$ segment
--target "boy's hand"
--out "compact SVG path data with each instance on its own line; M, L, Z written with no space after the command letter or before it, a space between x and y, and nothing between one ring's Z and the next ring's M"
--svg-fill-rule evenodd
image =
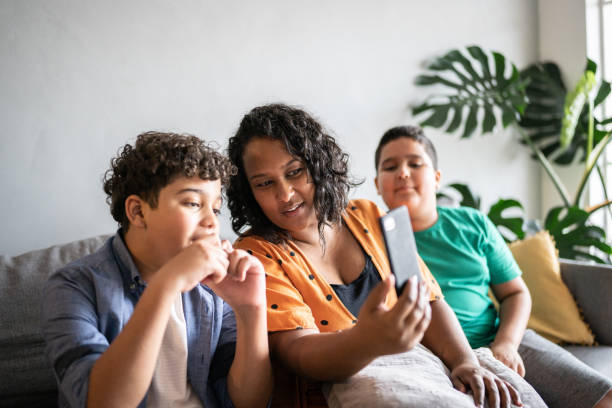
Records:
M525 369L523 361L517 350L515 346L508 342L498 342L500 343L494 341L490 346L493 356L500 361L505 365L514 371L518 373L521 377L525 377Z
M201 239L192 243L192 244L181 251L163 266L158 275L164 275L169 279L176 279L180 292L185 292L191 290L199 283L204 280L208 282L220 282L227 276L227 269L230 264L227 253L218 242L216 243L205 239Z
M474 402L477 407L484 407L484 400L487 399L489 407L494 408L500 407L505 408L510 408L512 404L522 407L522 403L518 393L510 383L498 377L493 373L483 367L473 364L465 363L459 365L453 369L450 376L454 387L460 391L466 393L468 389L472 391Z
M393 354L410 350L420 342L429 324L431 317L431 309L429 303L429 289L423 284L419 284L413 277L408 281L402 294L395 305L390 310L385 306L385 298L394 285L394 276L390 275L373 289L361 308L358 322L355 328L361 338L367 342L368 346L377 345L376 355Z
M207 278L201 282L211 288L229 304L236 311L242 308L247 308L258 307L265 308L266 303L265 286L265 274L264 269L259 260L245 251L233 248L229 241L223 241L222 246L228 258L227 274L223 280L217 281Z

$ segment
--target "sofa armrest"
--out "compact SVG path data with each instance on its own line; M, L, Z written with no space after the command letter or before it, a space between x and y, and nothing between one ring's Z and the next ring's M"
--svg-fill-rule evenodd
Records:
M583 314L585 320L591 328L597 341L601 344L612 345L612 265L589 264L584 262L576 261L572 260L560 259L561 273L563 280L574 297Z

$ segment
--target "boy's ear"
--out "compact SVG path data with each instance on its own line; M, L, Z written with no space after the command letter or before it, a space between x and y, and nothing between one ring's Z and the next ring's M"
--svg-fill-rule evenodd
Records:
M125 201L125 209L126 215L129 221L131 226L139 228L146 228L146 223L144 218L143 205L146 203L138 196L134 194L127 197Z
M377 175L374 179L374 182L377 192L378 195L381 195L379 188Z

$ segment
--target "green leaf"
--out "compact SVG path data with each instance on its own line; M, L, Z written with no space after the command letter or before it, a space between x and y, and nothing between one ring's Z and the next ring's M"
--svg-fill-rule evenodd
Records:
M603 81L601 84L597 94L594 101L594 106L597 106L603 102L607 97L610 93L611 89L611 86L609 82Z
M489 104L485 104L484 108L484 112L485 112L482 124L482 133L485 134L492 131L495 127L496 119L493 112L493 107Z
M492 76L490 70L487 56L480 47L476 46L468 46L467 49L470 55L480 62L481 67L483 72L484 78L488 79L492 79Z
M419 75L415 80L415 84L422 86L435 85L439 84L444 85L457 89L461 89L461 85L453 82L447 79L437 75L430 76L424 75Z
M524 217L524 210L522 204L516 200L512 199L501 199L491 207L488 214L489 219L498 227L500 233L506 242L511 242L525 237L524 226L525 222ZM518 209L523 216L519 217L506 217L502 214L509 209ZM511 236L507 234L506 230L510 232Z
M465 184L459 183L454 183L444 186L442 191L436 195L439 197L444 197L456 201L454 196L457 195L459 196L459 205L461 206L473 208L478 210L480 209L481 199L476 193L472 192L469 186Z
M570 144L573 137L584 106L588 99L590 93L596 83L595 77L592 71L586 71L581 78L574 89L567 95L564 108L564 114L563 118L560 138L561 142L561 148L564 149Z
M587 212L575 206L569 207L556 207L551 209L548 213L545 222L545 227L551 234L554 238L560 257L571 259L585 259L594 260L600 263L610 263L610 256L612 253L612 249L606 242L606 238L605 231L601 228L587 223L589 215ZM590 252L593 247L597 248L600 252L598 255Z
M588 71L594 73L592 74L596 74L597 68L597 64L592 60L588 58L587 57L587 62L585 70L585 72Z
M452 119L449 125L446 130L447 133L451 133L458 129L461 123L463 110L463 106L458 106L454 107L454 114Z
M491 52L494 58L496 77L496 79L499 87L504 85L506 80L505 79L504 75L505 69L505 57L501 54L497 52Z
M478 123L477 124L477 120L478 106L474 105L470 108L470 110L468 116L466 120L464 131L461 137L462 138L466 138L470 137L476 128Z
M423 127L430 126L430 127L439 128L444 125L446 121L450 106L448 105L437 105L433 110L433 114L429 118L419 124Z
M412 108L413 115L423 115L428 112L426 119L420 121L426 126L437 127L441 125L443 115L438 105L449 105L445 120L452 114L446 131L451 134L461 128L460 137L468 138L480 131L484 134L493 132L498 123L505 127L516 122L527 105L525 90L527 83L521 76L516 67L501 54L497 52L487 52L477 46L470 46L463 50L453 49L442 56L434 59L427 66L427 71L417 77L415 83L420 86L437 85L446 88L444 93L430 96L427 101L435 101L435 104L424 102ZM508 78L505 71L511 72ZM489 64L493 60L493 67Z

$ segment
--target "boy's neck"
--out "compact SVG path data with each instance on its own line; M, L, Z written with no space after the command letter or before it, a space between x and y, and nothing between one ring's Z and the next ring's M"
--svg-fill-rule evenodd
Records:
M158 269L155 265L153 260L149 258L151 251L147 249L145 238L139 235L137 229L131 228L124 234L124 240L127 248L133 260L142 280L145 282L151 281L150 280Z
M437 209L435 206L432 210L427 212L427 213L416 216L411 217L412 229L416 232L425 230L431 228L436 223L438 219L438 214Z

